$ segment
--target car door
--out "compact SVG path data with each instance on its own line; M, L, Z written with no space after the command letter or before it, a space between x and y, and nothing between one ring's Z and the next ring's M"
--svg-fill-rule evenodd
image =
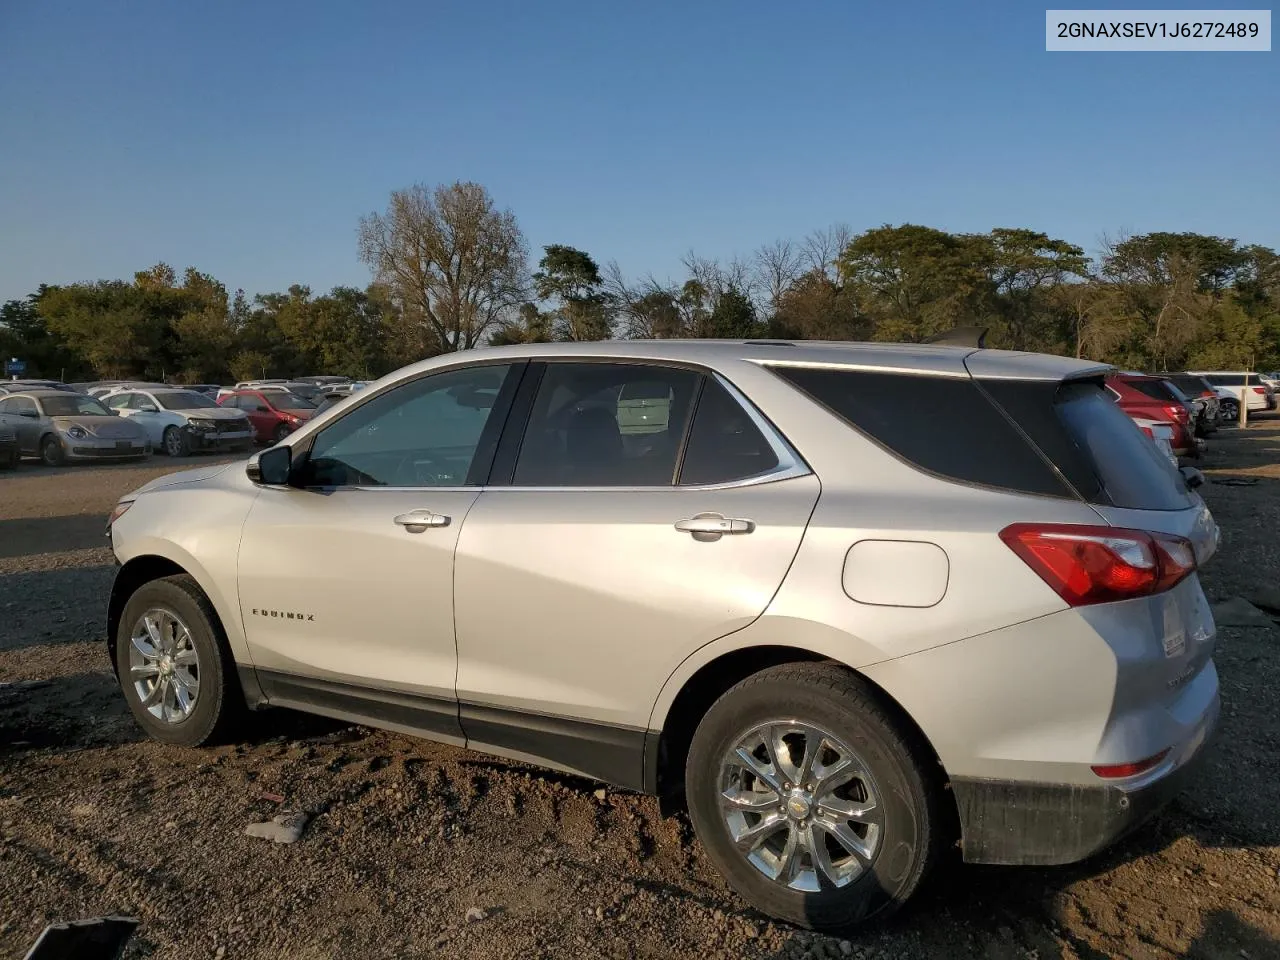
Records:
M8 417L8 421L17 434L19 446L24 455L38 455L42 423L39 409L35 401L28 397L14 396L4 400L4 412Z
M278 418L263 396L258 393L245 393L238 396L237 403L245 412L253 426L256 438L260 442L271 442L274 429Z
M164 426L158 405L152 397L145 393L134 391L129 393L123 406L119 408L121 413L139 426L146 434L153 447L160 447L163 441Z
M241 608L248 642L262 687L271 701L460 741L455 695L456 653L453 616L453 558L458 535L486 476L522 364L483 363L432 373L375 393L296 445L294 487L263 487L246 520L239 553L238 572Z
M656 694L678 664L697 648L752 623L766 609L792 562L819 494L819 481L755 408L717 375L686 368L648 364L565 361L532 368L515 408L490 481L464 523L455 561L455 611L459 658L457 687L461 722L470 746L529 757L602 779L638 786L644 732ZM527 407L527 425L522 432L514 425Z

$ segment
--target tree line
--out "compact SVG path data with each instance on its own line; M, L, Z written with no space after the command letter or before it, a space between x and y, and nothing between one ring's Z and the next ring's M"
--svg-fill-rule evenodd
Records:
M1161 232L1109 239L1095 258L1068 242L1031 229L1001 227L982 234L953 233L915 224L877 226L859 233L842 224L818 230L799 240L779 240L727 261L687 253L679 282L634 277L572 245L548 244L534 266L514 213L499 207L479 183L455 183L393 191L386 209L360 220L358 251L373 277L365 289L339 286L321 295L302 285L250 297L189 266L182 275L163 263L124 279L46 286L0 307L0 356L26 359L29 375L74 379L135 377L196 383L326 372L370 379L416 359L485 345L622 338L729 337L921 342L957 326L987 326L989 345L1105 360L1129 369L1280 368L1280 257L1272 248L1202 234Z

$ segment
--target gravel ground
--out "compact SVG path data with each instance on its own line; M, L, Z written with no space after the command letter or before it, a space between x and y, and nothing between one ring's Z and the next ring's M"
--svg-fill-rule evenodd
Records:
M422 741L280 711L257 714L240 743L203 750L176 749L142 739L114 686L102 641L104 604L113 571L102 523L118 496L160 473L202 462L156 459L142 466L51 469L27 465L0 480L0 956L20 956L49 921L117 913L141 918L128 957L348 958L588 956L669 957L1100 958L1279 958L1280 942L1280 629L1221 629L1218 661L1225 701L1223 728L1198 779L1167 811L1120 846L1085 864L1055 869L980 868L948 863L898 918L840 941L765 921L730 894L705 860L684 817L663 817L651 799L597 789L597 784ZM1201 575L1212 599L1280 588L1280 418L1218 434L1203 465L1211 481L1202 489L1225 532L1223 550ZM300 842L286 847L245 836L245 827L285 810L308 810L313 816Z

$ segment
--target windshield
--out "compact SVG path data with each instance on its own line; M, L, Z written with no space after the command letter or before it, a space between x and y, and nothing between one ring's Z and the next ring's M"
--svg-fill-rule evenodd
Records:
M315 410L316 404L309 400L291 393L280 394L272 393L267 395L271 404L278 409L291 410Z
M66 394L68 395L48 396L40 398L40 403L46 416L53 417L78 416L112 416L111 412L106 409L97 399L84 395Z
M218 406L210 398L192 391L173 391L169 392L157 392L153 395L161 407L168 410L181 410L206 408Z

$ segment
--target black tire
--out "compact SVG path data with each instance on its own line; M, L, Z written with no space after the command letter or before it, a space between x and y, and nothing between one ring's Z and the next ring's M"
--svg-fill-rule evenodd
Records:
M177 575L148 582L137 589L124 606L116 636L115 667L124 696L139 726L153 739L184 746L197 746L225 738L244 714L246 708L235 670L235 663L211 604L194 579L186 575ZM150 609L170 610L187 626L199 663L199 690L189 716L177 722L161 720L149 712L130 677L130 652L133 628Z
M272 445L276 445L284 441L292 432L288 426L282 423L277 426L273 433Z
M165 429L162 438L162 446L166 454L172 457L184 457L190 454L190 449L188 439L182 430L174 425Z
M56 436L50 434L42 439L40 447L40 454L42 462L47 466L56 467L63 465L65 461L65 452L63 446Z
M754 674L725 693L703 717L694 735L686 766L686 792L691 819L703 847L732 888L753 906L770 916L815 930L840 931L897 909L913 894L941 854L943 826L940 778L931 772L937 765L917 735L896 718L895 711L876 690L849 672L832 664L785 664ZM721 811L721 762L738 741L759 724L786 718L811 724L844 741L872 774L883 815L880 840L869 867L839 889L824 881L819 892L802 892L767 877L739 852Z
M19 448L15 445L0 461L0 465L8 469L16 469L19 465L21 455Z

